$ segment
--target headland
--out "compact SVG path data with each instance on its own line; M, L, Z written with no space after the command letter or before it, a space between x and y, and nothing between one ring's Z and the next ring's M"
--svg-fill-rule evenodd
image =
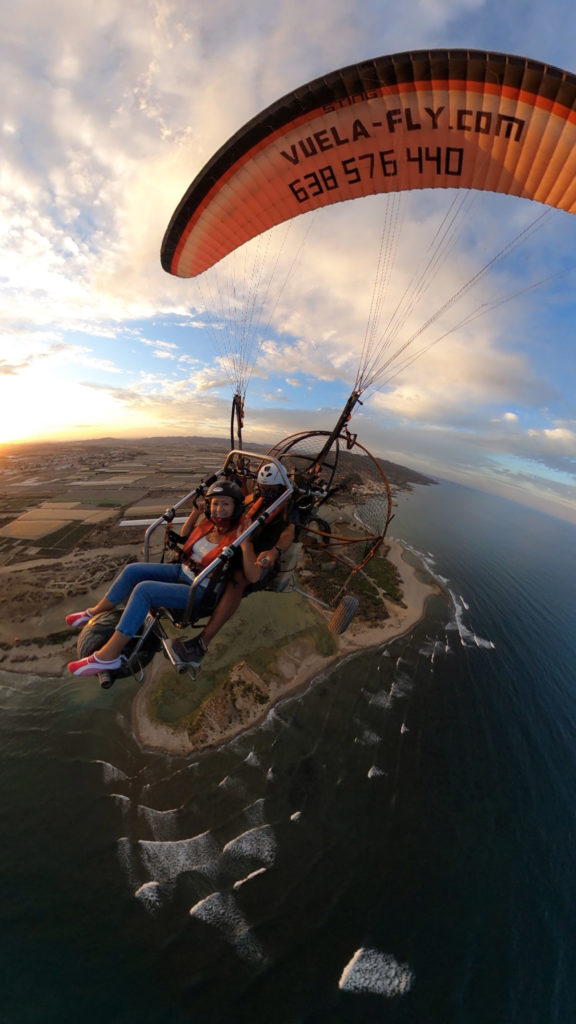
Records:
M156 438L137 441L106 440L53 445L15 446L0 461L4 496L0 514L0 666L8 672L59 678L76 654L76 635L65 626L65 614L94 603L124 563L142 558L143 528L126 524L157 517L221 463L227 450L222 439ZM255 726L279 700L304 688L340 661L358 651L380 647L413 628L423 615L427 599L440 588L397 542L389 538L361 575L360 610L346 632L339 637L328 630L329 612L298 594L256 594L242 602L241 609L214 640L196 682L187 674L179 675L160 653L146 669L146 682L136 687L131 711L134 735L143 748L183 755L218 745ZM407 489L413 484L434 482L395 465L393 489ZM316 583L309 562L301 564L302 584ZM352 521L353 511L343 502L338 515L343 522ZM137 686L130 678L116 682L116 687ZM98 686L97 679L86 679L81 686Z

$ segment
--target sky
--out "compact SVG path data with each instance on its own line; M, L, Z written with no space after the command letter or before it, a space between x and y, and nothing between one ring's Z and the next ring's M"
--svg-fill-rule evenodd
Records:
M263 312L247 388L244 443L270 443L303 429L331 429L353 387L364 340L380 337L373 310L386 197L358 200L297 219L288 237L275 230L265 260L279 271L267 294L243 293L248 255L193 280L178 280L160 268L160 245L171 215L190 182L219 147L251 117L292 89L331 70L375 56L423 48L468 48L516 53L575 72L576 7L568 0L537 4L516 0L407 0L401 5L385 0L248 0L240 6L233 0L25 0L0 12L1 82L1 217L0 442L181 435L228 436L232 387L227 350L234 353L245 340L224 328L233 272L236 303ZM572 349L576 322L576 218L543 208L525 200L474 193L438 275L411 309L404 331L425 352L362 397L350 427L373 453L444 479L492 491L576 522L576 363ZM398 213L400 228L385 300L393 305L409 284L451 197L436 192L406 194ZM529 236L442 314L446 302L523 231Z

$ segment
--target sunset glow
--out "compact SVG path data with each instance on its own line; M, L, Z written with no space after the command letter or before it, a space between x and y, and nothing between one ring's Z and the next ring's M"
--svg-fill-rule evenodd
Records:
M322 4L302 43L302 28L290 5L276 6L273 19L243 18L231 3L200 11L178 0L171 7L110 5L98 16L93 6L57 0L48 7L29 0L11 11L2 57L6 80L2 124L2 236L0 272L4 297L0 347L0 439L5 442L120 436L228 436L232 393L219 343L227 336L232 320L248 325L251 299L242 299L236 267L224 260L200 279L178 280L161 270L160 249L165 230L184 192L212 155L251 118L300 84L370 57L426 47L458 46L519 54L575 72L570 30L576 13L566 4L563 32L539 31L511 8L486 15L486 4L420 5L417 18L384 18L380 4ZM476 271L494 259L490 272L464 304L439 316L435 334L422 334L420 359L409 363L355 411L352 427L374 453L423 471L554 507L576 507L576 370L572 341L576 312L575 217L554 210L539 223L545 207L509 196L473 193L449 251L397 335L398 344L415 334ZM451 206L451 189L412 190L396 213L395 247L381 249L383 225L394 218L382 195L339 203L309 221L301 216L302 242L267 258L262 284L277 264L282 282L260 325L246 400L245 438L266 443L301 429L331 429L354 385L360 351L385 333ZM367 321L374 305L381 307L382 322L371 340ZM390 267L381 295L374 294L378 261ZM266 51L266 64L245 58ZM232 287L233 301L226 307L224 286Z

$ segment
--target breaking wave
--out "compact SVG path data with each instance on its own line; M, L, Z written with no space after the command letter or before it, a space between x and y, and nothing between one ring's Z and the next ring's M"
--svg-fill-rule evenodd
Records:
M391 954L383 953L371 948L360 948L345 967L339 981L339 988L352 992L367 993L392 997L403 995L410 990L414 979L413 973L407 964L401 964Z

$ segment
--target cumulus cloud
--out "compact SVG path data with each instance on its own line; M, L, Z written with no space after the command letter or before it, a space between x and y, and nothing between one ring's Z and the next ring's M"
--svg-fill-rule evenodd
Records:
M36 386L40 366L55 375L64 370L109 413L128 407L161 429L177 431L203 413L207 429L222 433L229 418L224 396L246 338L229 334L225 308L202 282L181 281L164 274L159 263L160 242L176 204L199 169L240 125L290 89L333 68L381 53L439 45L468 45L472 25L480 47L494 48L490 32L528 44L536 21L541 28L524 50L558 65L571 63L570 39L576 16L569 4L563 8L566 29L560 40L540 14L498 11L494 28L486 23L483 0L418 1L405 9L364 0L352 10L348 0L323 0L312 7L284 0L274 5L258 0L240 9L232 0L217 0L201 9L182 0L143 0L134 6L108 0L96 5L26 0L0 13L3 49L3 157L0 169L0 272L5 300L0 325L0 377ZM558 247L535 246L523 260L500 268L452 306L451 298L499 247L529 222L528 204L480 205L469 215L438 273L418 286L419 302L401 304L417 277L430 235L451 198L414 193L403 205L393 268L377 301L385 315L372 321L383 205L379 197L301 218L294 245L279 256L280 291L261 304L252 382L266 388L262 402L276 403L276 410L249 408L256 432L292 432L297 402L277 387L305 390L334 385L334 395L351 390L366 356L378 389L360 417L369 437L380 440L385 430L400 453L441 463L442 455L463 470L474 462L483 472L501 451L550 467L571 466L575 425L569 421L574 388L558 357L541 358L542 341L561 354L563 338L549 330L548 317L560 310L570 324L570 285L539 307L535 292L525 293L520 302L503 302L551 272L550 256ZM146 325L171 314L179 320L182 341ZM302 418L324 429L331 410L302 411ZM572 225L560 224L554 239L573 251ZM110 387L109 375L126 375L123 388ZM144 374L145 352L159 372ZM230 283L232 272L221 266L220 279ZM215 352L206 354L208 333Z
M563 452L575 458L576 446L576 433L572 430L562 427L553 427L555 428L540 430L530 430L528 433L531 438L539 440L544 444L548 444L557 450Z
M394 415L423 422L448 423L463 426L479 425L486 420L486 410L513 401L528 408L540 408L545 397L548 402L555 397L554 388L535 374L524 355L503 351L495 334L477 334L471 345L466 337L453 337L434 348L392 382L389 388L374 399L377 407ZM514 422L513 414L503 414L508 423Z
M276 4L272 10L261 0L240 12L230 1L214 3L201 16L181 0L150 0L131 7L109 0L97 7L56 0L48 8L37 0L27 0L8 14L11 45L3 54L4 164L2 175L2 272L15 304L13 311L45 324L62 312L81 320L150 316L161 306L184 309L187 297L186 287L166 278L159 266L159 243L175 205L197 170L239 125L291 87L326 70L368 55L366 47L380 30L381 10L368 2L352 12L345 0L306 9L307 33L301 34L301 11L291 3ZM395 41L387 33L386 44L401 48L404 33L412 46L428 40L428 31L475 4L455 1L447 8L420 3L416 30L413 16L395 9ZM271 59L262 63L256 38L265 38ZM31 291L44 301L26 306Z

